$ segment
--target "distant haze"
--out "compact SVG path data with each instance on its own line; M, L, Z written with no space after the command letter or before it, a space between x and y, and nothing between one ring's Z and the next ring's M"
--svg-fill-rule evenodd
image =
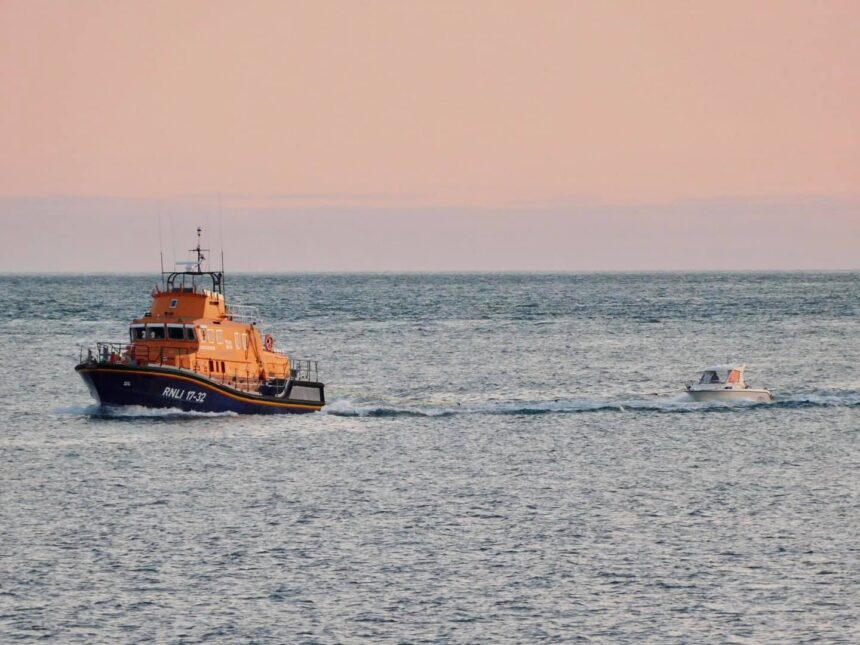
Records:
M0 271L157 271L160 247L170 264L194 244L194 226L203 224L211 246L226 249L229 271L860 269L860 3L852 2L347 2L59 2L2 0L0 9Z

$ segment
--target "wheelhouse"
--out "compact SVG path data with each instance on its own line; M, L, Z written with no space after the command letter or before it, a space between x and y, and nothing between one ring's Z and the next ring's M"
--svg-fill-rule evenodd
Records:
M744 382L743 375L745 365L726 365L710 367L700 371L700 377L697 383L699 385L731 385L742 386Z

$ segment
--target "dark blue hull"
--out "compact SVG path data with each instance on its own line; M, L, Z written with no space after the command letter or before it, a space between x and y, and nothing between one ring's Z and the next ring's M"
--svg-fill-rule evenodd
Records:
M188 411L249 414L305 413L319 411L325 403L323 383L299 381L293 384L282 397L253 395L211 380L195 373L167 367L151 366L132 366L119 364L84 362L75 367L99 403L112 406L140 406L154 408L175 408Z

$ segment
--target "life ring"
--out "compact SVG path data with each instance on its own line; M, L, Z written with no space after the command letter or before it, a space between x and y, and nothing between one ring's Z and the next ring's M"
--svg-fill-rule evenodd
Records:
M271 335L267 334L264 338L264 346L265 350L270 352L274 350L274 339Z

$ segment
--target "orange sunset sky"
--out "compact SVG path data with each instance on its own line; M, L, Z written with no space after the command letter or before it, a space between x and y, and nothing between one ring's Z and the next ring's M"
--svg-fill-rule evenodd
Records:
M461 270L857 269L860 258L860 1L675 2L479 1L450 2L80 1L0 0L0 271L157 271L159 228L166 251L189 248L197 222L220 239L234 270Z

